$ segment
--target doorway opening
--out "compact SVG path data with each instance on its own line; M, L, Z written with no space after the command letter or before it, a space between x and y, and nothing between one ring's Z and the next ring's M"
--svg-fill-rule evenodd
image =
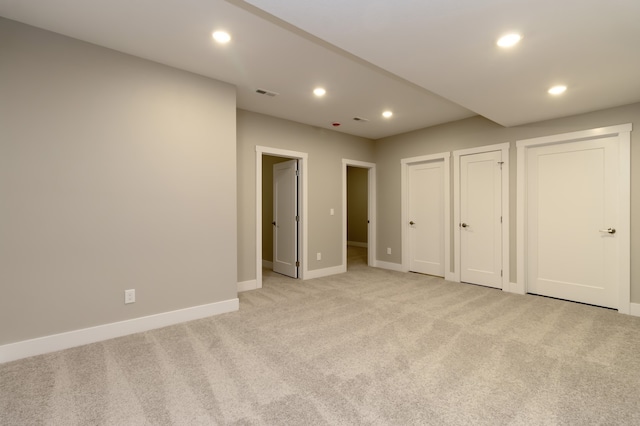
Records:
M299 210L298 201L299 175L298 164L299 160L282 157L263 155L263 178L262 183L263 201L262 205L263 225L262 253L263 267L291 278L299 278L299 243L298 239L299 231L298 226Z
M342 266L346 272L350 257L354 264L363 263L369 266L375 266L376 250L376 201L375 197L376 191L376 173L375 164L354 160L343 159L343 213L343 247Z
M363 264L367 265L368 237L368 170L360 167L347 166L347 212L346 216L347 222L347 268L354 265Z

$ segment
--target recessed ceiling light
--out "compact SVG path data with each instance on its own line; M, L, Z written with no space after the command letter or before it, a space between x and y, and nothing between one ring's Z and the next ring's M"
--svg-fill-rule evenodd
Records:
M497 44L498 46L503 47L511 47L518 43L522 38L522 36L518 34L514 33L503 36L499 40L498 38Z
M393 114L393 112L388 110L382 113L382 116L385 118L390 118Z
M326 90L323 88L318 87L313 90L314 95L320 97L324 96L326 94Z
M227 43L231 40L231 36L227 32L223 31L214 31L212 35L215 41L219 43Z
M548 91L548 93L554 95L558 95L563 93L566 91L567 87L563 85L552 86Z

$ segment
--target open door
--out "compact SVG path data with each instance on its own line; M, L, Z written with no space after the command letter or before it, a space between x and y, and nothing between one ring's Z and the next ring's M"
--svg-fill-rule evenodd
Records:
M298 278L299 259L298 254L298 225L299 221L298 206L298 160L291 160L273 165L273 271L294 278Z

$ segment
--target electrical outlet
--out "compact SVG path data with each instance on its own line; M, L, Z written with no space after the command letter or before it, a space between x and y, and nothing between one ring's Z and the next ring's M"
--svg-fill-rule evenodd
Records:
M318 261L322 260L322 255L319 251L317 254L317 259Z
M129 290L125 290L125 299L124 303L127 304L134 303L135 301L135 289L127 289Z
M333 208L331 208L330 211L330 215L332 215L333 217L334 213L335 213Z
M391 253L391 249L389 246L387 249L387 254L390 255Z

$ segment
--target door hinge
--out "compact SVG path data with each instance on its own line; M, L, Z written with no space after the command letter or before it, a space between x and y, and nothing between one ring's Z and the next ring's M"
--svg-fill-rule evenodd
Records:
M498 163L500 167L501 171L502 169L502 167L504 163L504 161L499 161Z
M295 170L295 176L299 176L299 170Z
M299 222L299 216L296 216L295 219L296 222Z
M298 267L300 266L300 262L298 261L296 261L295 266Z
M501 277L503 277L503 270L501 270Z
M503 223L503 218L501 215L500 219L500 223Z

